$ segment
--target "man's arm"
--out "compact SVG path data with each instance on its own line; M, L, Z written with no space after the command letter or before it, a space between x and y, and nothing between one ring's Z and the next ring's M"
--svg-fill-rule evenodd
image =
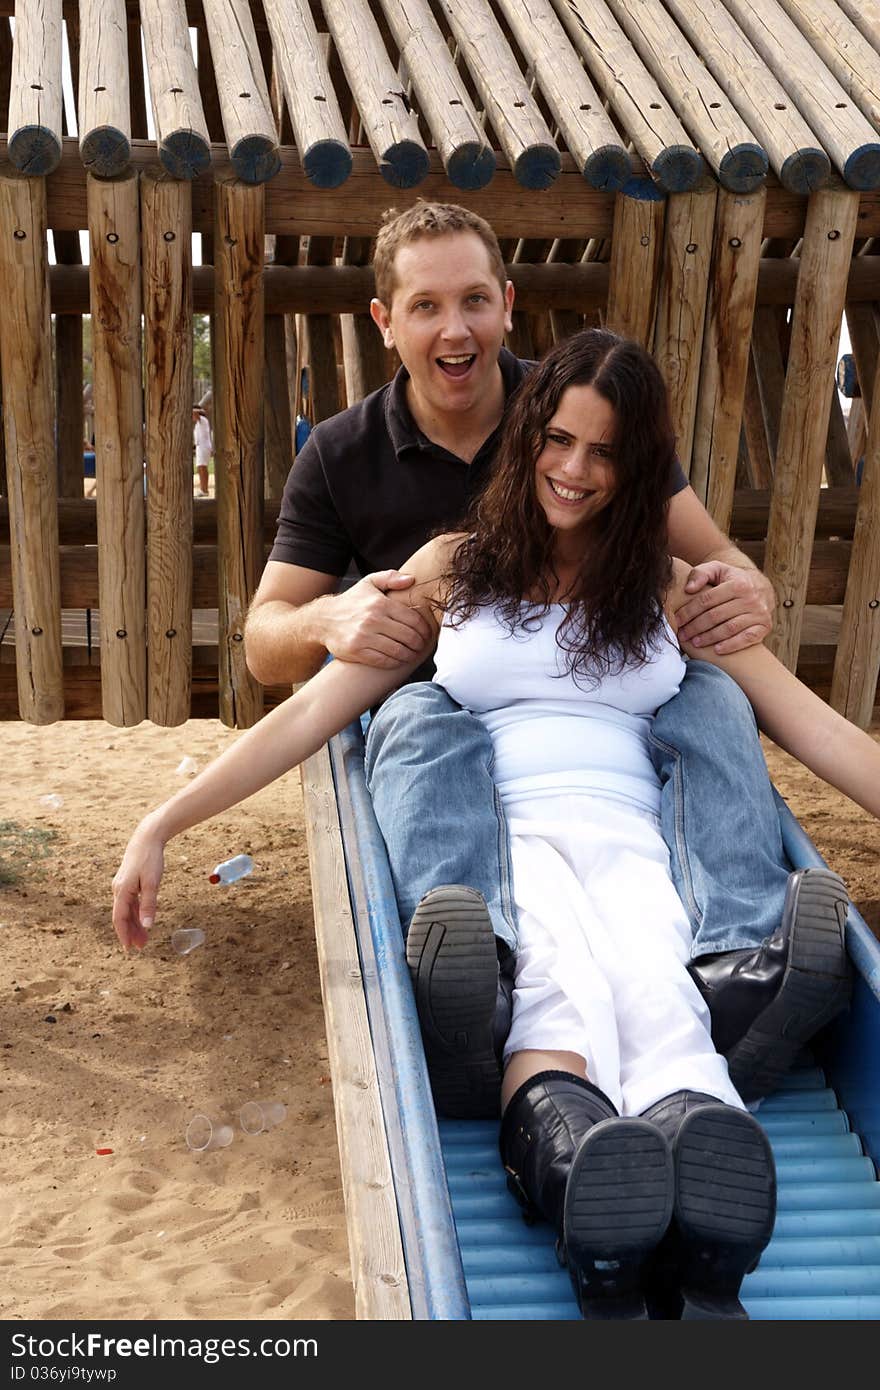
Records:
M670 552L687 560L693 567L685 588L689 597L677 613L680 637L698 647L712 646L719 655L729 654L762 641L772 629L775 595L771 583L716 525L691 488L687 487L671 497L668 514L668 529Z
M247 617L245 632L247 665L254 677L265 685L303 682L315 674L329 652L340 659L389 670L414 657L431 637L424 615L395 596L398 591L409 589L413 578L392 570L371 574L343 593L337 594L338 577L284 562L269 560Z

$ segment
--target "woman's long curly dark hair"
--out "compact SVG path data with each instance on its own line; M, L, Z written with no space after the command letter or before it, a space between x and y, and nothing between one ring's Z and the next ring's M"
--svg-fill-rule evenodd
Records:
M553 567L555 535L536 496L535 464L546 439L546 430L568 386L590 385L615 409L616 435L612 443L615 476L614 494L593 525L577 576L565 596L568 609L556 639L566 656L566 667L576 680L594 687L602 676L645 661L662 628L662 597L671 577L666 528L667 505L676 451L665 385L655 362L638 344L598 328L577 334L554 347L523 381L507 409L493 474L462 525L469 538L459 547L446 577L446 613L454 627L472 616L479 607L493 603L512 633L549 613L556 576Z

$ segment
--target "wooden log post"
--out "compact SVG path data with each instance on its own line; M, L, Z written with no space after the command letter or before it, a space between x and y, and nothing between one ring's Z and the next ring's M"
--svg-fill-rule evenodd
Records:
M622 336L634 339L648 349L652 342L657 306L663 251L663 232L667 200L649 179L633 180L631 186L638 189L639 196L617 193L612 236L609 291L605 326Z
M440 5L460 50L467 63L487 116L495 131L517 181L529 189L546 189L557 177L562 167L559 152L532 93L512 55L508 44L487 0L469 0L464 4L440 0Z
M304 172L316 188L335 188L345 182L351 172L352 158L346 130L308 0L264 0L264 9L288 112ZM295 46L289 39L296 34Z
M287 374L284 316L266 314L264 326L265 389L264 394L264 494L266 498L277 497L282 491L294 458L294 423L291 413Z
M742 432L740 454L740 462L744 465L747 478L751 486L757 488L769 488L772 484L774 456L770 454L755 363L754 354L750 353L742 413ZM745 486L737 476L736 487Z
M380 0L384 17L395 44L410 76L422 117L432 134L449 181L458 188L470 191L484 187L495 173L496 159L468 90L427 0Z
M768 156L725 93L665 10L651 0L605 0L660 87L679 119L691 135L723 186L737 193L749 193L763 184L769 165Z
M811 46L876 130L880 128L880 28L876 29L870 43L852 20L842 15L836 3L825 0L779 0L789 17L798 27Z
M131 156L131 123L128 69L128 27L125 0L80 0L80 74L78 107L80 155L85 169L103 178L116 175L127 169Z
M219 180L215 185L215 291L214 404L215 478L218 516L220 719L230 727L250 727L262 714L262 689L245 666L244 623L262 568L263 431L262 420L263 363L263 313L262 264L264 240L264 196L262 186Z
M707 179L704 187L691 193L670 195L667 202L662 266L653 352L668 387L679 458L685 473L689 473L699 383L703 336L712 256L717 188L713 180Z
M661 188L669 192L685 192L696 186L705 171L702 155L694 145L656 82L635 51L629 39L602 0L554 0L557 12L599 91Z
M876 39L880 29L880 0L837 0L838 6L869 41L876 44Z
M743 406L748 371L750 330L754 310L766 200L764 189L749 195L735 195L723 189L719 192L715 219L714 254L710 276L691 464L691 484L722 531L729 529L735 484Z
M765 570L776 590L778 602L775 628L767 644L792 671L796 667L825 449L831 395L835 388L836 349L845 300L847 275L856 226L859 199L855 193L835 187L811 194L803 243L795 304L768 530Z
M209 130L200 95L198 77L192 55L184 0L139 0L146 63L149 76L152 111L159 156L164 168L176 179L193 179L209 168L211 159Z
M50 723L64 716L62 673L56 467L52 401L51 335L48 283L46 181L20 175L7 165L0 168L0 282L4 286L3 330L0 334L0 372L2 379L14 612L16 670L20 718L36 724Z
M775 460L777 449L785 381L785 364L783 359L780 332L780 310L774 306L758 305L755 310L752 332L751 350L760 402L761 414L771 466Z
M386 383L390 377L390 357L383 345L381 337L368 312L340 315L343 344L347 404L352 404ZM369 239L347 238L343 246L342 265L370 265L371 243Z
M501 10L576 164L591 186L613 192L623 187L631 173L630 157L621 138L604 109L602 100L586 73L549 0L500 0Z
M365 134L384 180L396 188L410 188L423 181L429 170L428 154L419 132L417 117L410 107L384 45L379 28L366 0L323 0L324 15L346 79L362 121Z
M857 467L864 455L867 439L867 425L863 399L856 397L850 400L850 408L846 423L847 437L853 468Z
M880 142L876 132L776 0L725 0L725 4L812 128L849 187L864 190L880 187Z
M111 724L125 726L140 723L147 713L145 542L141 336L141 277L138 190L138 175L132 171L115 180L88 179L94 380L99 578L101 621L101 681L104 718Z
M768 156L770 164L783 186L803 196L824 185L831 171L830 160L785 90L723 5L722 0L668 0L666 5L700 57L753 132Z
M244 182L258 184L273 178L280 169L279 142L249 0L203 0L203 5L226 141L233 170L236 176Z
M865 729L872 720L880 666L880 546L876 543L880 529L880 409L874 409L870 420L849 571L832 681L831 705L861 727ZM880 401L880 370L879 366L873 385L873 398Z
M838 393L834 391L830 399L829 422L826 444L825 473L828 485L834 487L844 487L853 479L853 461L850 450L846 424Z
M305 319L305 359L308 363L309 389L312 411L312 423L317 423L337 413L342 407L338 382L334 319L330 313L309 313ZM334 266L334 239L330 237L310 237L307 254L308 265Z
M193 526L192 434L192 294L190 185L149 169L141 176L141 214L143 245L144 371L145 383L145 436L147 471L148 718L157 725L176 726L189 719L191 709Z
M845 310L848 330L855 359L859 385L866 415L870 420L874 407L874 386L880 361L880 304L858 304L848 301Z
M31 175L46 175L57 167L62 155L62 0L45 0L40 4L24 4L17 7L8 101L8 158L15 167Z

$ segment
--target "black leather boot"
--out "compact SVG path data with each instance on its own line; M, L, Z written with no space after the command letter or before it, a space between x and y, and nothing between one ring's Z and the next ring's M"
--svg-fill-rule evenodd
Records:
M666 1135L672 1146L674 1166L674 1212L669 1232L657 1250L647 1282L652 1317L692 1320L713 1319L748 1319L738 1294L743 1276L754 1269L773 1232L776 1204L776 1176L772 1151L763 1129L750 1114L701 1093L681 1091L659 1100L643 1114Z
M479 891L462 885L447 885L430 890L418 903L407 935L406 956L413 984L433 1096L438 1114L456 1118L499 1118L501 1107L501 1057L512 1017L513 953L496 941L489 912ZM504 957L499 969L499 951Z
M673 1195L672 1162L668 1141L654 1125L638 1119L621 1119L604 1093L581 1078L565 1072L548 1071L531 1077L511 1098L501 1123L500 1148L510 1187L525 1209L526 1220L541 1215L556 1228L559 1260L568 1267L583 1316L590 1319L644 1319L648 1316L640 1281L643 1264L662 1238L670 1220Z
M777 1088L806 1042L848 1005L851 989L851 970L846 956L845 933L848 895L840 877L825 868L810 868L790 874L780 927L758 948L703 957L688 967L711 1012L713 1042L728 1061L731 1079L745 1101L759 1099Z

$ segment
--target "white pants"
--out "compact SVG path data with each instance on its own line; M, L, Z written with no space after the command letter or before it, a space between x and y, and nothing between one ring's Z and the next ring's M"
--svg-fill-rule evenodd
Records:
M669 874L668 853L655 816L625 804L586 795L523 799L505 805L509 825L519 928L512 1026L505 1048L505 1059L524 1049L573 1052L585 1058L588 1078L606 1094L622 1115L638 1115L658 1099L683 1089L704 1092L739 1108L743 1105L729 1078L727 1064L711 1043L708 1009L687 970L693 932Z

